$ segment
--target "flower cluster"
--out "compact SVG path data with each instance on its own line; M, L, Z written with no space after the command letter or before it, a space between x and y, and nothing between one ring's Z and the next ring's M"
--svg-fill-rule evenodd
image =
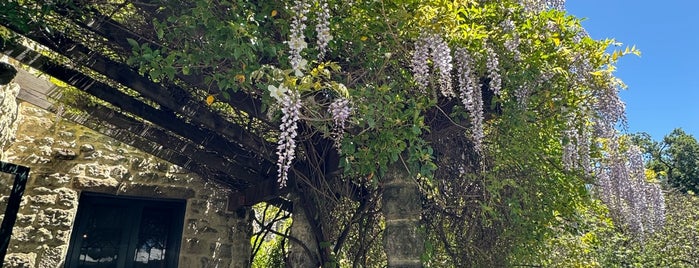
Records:
M626 119L625 116L625 106L618 93L618 88L612 84L595 89L593 95L594 93L595 100L594 107L597 112L597 116L595 119L595 125L597 133L602 137L609 137L613 135L615 126L618 123L624 123Z
M530 12L537 13L548 9L552 9L562 11L565 9L565 0L519 0L520 4L524 7L525 12Z
M501 27L504 32L510 32L514 31L516 27L514 21L508 18L508 19L503 20L500 24L500 29Z
M329 23L330 16L328 7L327 0L316 0L316 5L318 9L316 27L315 27L317 35L317 43L319 52L318 55L318 59L320 60L324 57L328 43L332 40L332 36L330 33Z
M426 89L429 83L430 69L428 62L431 58L434 67L439 74L438 80L440 92L445 96L450 98L455 96L451 83L451 72L453 68L452 62L451 49L443 38L436 34L422 33L415 45L415 50L412 57L411 66L415 79L419 86L422 90Z
M306 27L305 21L307 20L306 14L308 13L310 6L305 0L294 0L294 6L290 8L293 15L294 13L290 27L290 38L287 42L289 46L290 50L289 60L292 68L295 72L300 70L300 66L303 59L300 52L307 47L307 43L305 41L303 33Z
M566 128L563 133L564 137L563 148L563 155L562 157L564 170L582 170L588 175L592 173L592 164L590 156L590 149L592 138L589 130L585 125L580 118L573 115L567 116Z
M462 100L464 106L468 112L472 127L472 138L475 150L479 152L482 151L482 142L484 137L483 124L483 106L482 93L478 82L474 75L473 60L471 56L465 48L458 48L455 52L455 59L457 67L457 72L459 87L459 96Z
M572 170L576 169L580 167L578 161L580 156L578 148L578 143L580 138L576 129L575 129L573 120L569 119L567 123L566 129L564 131L564 135L563 154L562 159L564 169L568 170Z
M340 151L342 139L344 135L344 131L346 123L350 115L352 110L348 99L341 97L336 99L330 104L329 109L331 115L333 119L334 127L333 125L332 135L334 142L335 147Z
M430 47L426 36L423 34L416 42L411 61L411 68L414 78L420 89L424 91L427 87L429 83L429 77L430 69L428 64L429 58L429 49Z
M513 53L513 57L515 61L519 61L521 58L521 53L519 50L520 40L518 35L517 34L513 34L513 36L505 41L504 44L506 50L511 52Z
M452 89L451 80L451 72L453 67L452 62L451 50L445 40L441 36L434 34L429 37L429 42L432 53L431 54L432 60L435 67L439 73L439 84L440 92L446 97L454 97L455 95Z
M531 86L527 83L524 84L519 86L515 92L514 93L515 96L518 103L519 107L523 109L527 107L527 103L530 95L531 95Z
M502 78L499 72L499 61L498 56L490 46L486 46L486 54L487 58L486 63L486 67L488 71L488 76L490 79L489 87L491 91L493 91L495 95L499 96L502 85Z
M299 117L301 106L300 95L295 91L289 91L288 94L283 94L281 104L282 118L282 122L280 126L280 133L278 139L277 153L278 159L278 180L280 187L285 187L288 177L288 173L295 156L296 143L295 139L297 135L297 124Z
M665 211L664 197L658 184L646 181L642 157L640 149L632 144L626 151L619 151L618 137L612 137L609 141L610 154L609 158L610 162L601 164L597 182L599 186L597 192L602 200L607 204L613 216L623 220L631 230L638 234L649 233L664 225Z

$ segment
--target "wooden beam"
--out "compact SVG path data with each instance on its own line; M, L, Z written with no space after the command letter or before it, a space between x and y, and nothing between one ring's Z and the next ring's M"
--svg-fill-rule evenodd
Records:
M126 64L109 59L102 55L91 50L58 32L45 33L41 32L29 32L25 36L55 51L59 52L66 57L77 61L84 66L96 71L117 82L136 91L144 97L167 109L181 114L193 121L240 144L242 148L247 148L269 160L275 159L274 152L268 150L277 146L267 142L234 123L226 120L220 115L203 105L203 100L193 101L191 94L179 86L171 85L167 88L141 75ZM17 31L18 27L0 20L0 24Z
M214 151L199 147L181 138L148 123L142 122L100 105L92 107L77 107L89 114L88 119L95 118L104 124L110 125L112 129L111 132L117 133L122 131L129 132L131 137L137 137L158 144L160 148L185 156L192 161L196 162L207 168L229 175L233 181L241 180L247 183L238 182L234 184L244 184L264 180L275 175L269 175L270 170L261 170L263 174L254 168L259 168L259 164L249 161L231 161L223 157ZM91 127L98 127L101 125L92 123L88 125L88 121L80 117L72 117L73 121Z
M61 66L52 60L25 47L7 40L0 39L0 43L5 43L2 52L30 66L78 88L115 106L121 108L169 130L190 140L200 146L221 152L234 161L244 156L226 153L232 151L244 151L240 146L221 137L217 133L202 129L182 120L171 112L156 109L141 102L105 84L95 80L77 71ZM270 162L263 166L274 166Z
M79 26L105 38L115 45L118 50L127 52L127 57L132 48L127 40L130 39L136 40L139 44L147 44L154 49L159 49L163 46L133 32L123 25L115 21L111 18L100 13L85 6L81 6L76 3L76 7L82 7L86 9L78 11L69 6L60 6L54 10L63 16L71 20ZM267 122L265 115L261 110L262 104L260 100L242 91L228 92L230 97L227 101L231 106L244 112L264 122ZM191 86L209 90L212 94L217 94L222 91L216 84L206 84L202 77L197 75L185 75L177 72L176 76L183 81ZM86 13L85 10L89 10L93 12Z

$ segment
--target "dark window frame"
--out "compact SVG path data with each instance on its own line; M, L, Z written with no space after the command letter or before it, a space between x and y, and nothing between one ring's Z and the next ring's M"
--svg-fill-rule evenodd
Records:
M80 249L81 244L80 235L86 228L87 220L95 206L113 205L114 206L125 207L124 214L128 222L124 227L129 229L123 232L123 237L128 242L120 247L119 256L123 256L117 265L118 268L131 268L135 255L135 251L143 216L142 214L143 210L149 207L165 208L172 209L172 216L174 220L170 223L169 228L166 254L166 259L167 267L177 267L179 259L179 253L183 236L184 218L187 200L128 196L119 196L99 193L87 192L81 193L77 212L72 230L69 247L64 267L68 268L77 267L79 263Z
M27 181L29 176L30 168L28 167L0 161L0 172L4 173L13 174L15 175L11 191L5 210L5 215L0 226L0 266L1 268L8 248L14 224L15 224L21 201L21 199L25 190Z

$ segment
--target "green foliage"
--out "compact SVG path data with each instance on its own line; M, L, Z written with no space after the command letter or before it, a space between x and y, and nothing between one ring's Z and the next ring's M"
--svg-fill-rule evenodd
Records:
M278 208L266 203L261 203L254 206L253 210L255 214L254 229L255 233L251 239L254 254L251 267L256 268L280 268L285 267L284 263L285 253L288 247L288 241L286 237L292 222L288 214Z
M634 141L641 147L648 158L648 168L654 172L659 180L684 192L688 191L699 192L699 142L691 135L679 128L674 130L669 134L665 136L663 140L659 142L653 141L648 134L643 133L635 134Z
M519 259L519 263L536 263L546 267L696 267L699 263L699 256L695 250L699 236L699 213L696 209L699 204L699 198L693 194L685 194L671 191L666 193L667 215L667 223L662 229L643 237L634 237L613 224L604 206L598 202L586 207L579 207L578 218L565 220L558 224L564 228L556 230L555 235L547 238L545 246L539 251L534 253L529 258Z
M564 132L589 133L601 116L597 111L601 89L610 89L613 93L624 84L613 76L615 62L623 55L639 53L634 47L607 53L607 47L617 44L612 40L594 40L584 35L579 19L560 11L525 12L519 1L365 0L347 1L332 0L331 32L333 36L326 59L316 59L317 49L311 46L301 53L309 62L300 75L290 71L287 39L292 18L282 1L231 1L209 0L178 1L152 0L154 16L140 17L132 8L118 15L123 19L144 20L141 40L128 39L131 49L127 63L155 81L180 83L186 79L201 80L198 95L227 99L234 90L261 98L273 121L278 121L278 103L270 93L283 87L300 92L303 102L302 120L313 129L298 138L310 136L317 131L329 138L331 126L327 110L329 101L340 96L349 98L354 110L341 148L340 163L343 172L338 177L374 194L390 166L403 166L418 180L425 199L424 225L430 239L424 261L431 266L509 266L526 262L553 266L577 262L582 267L611 265L613 258L637 258L634 251L613 251L609 248L635 244L611 223L603 206L591 199L586 187L593 176L580 168L566 169L561 157L566 146L575 142ZM418 89L409 66L415 40L425 32L441 35L451 48L464 48L473 56L474 74L485 92L484 151L475 153L472 141L465 138L472 129L461 100L442 97L436 88ZM369 212L357 210L356 215L350 212L315 216L330 219L333 228L345 228L350 247L333 249L324 261L342 266L366 253L377 260L382 257L376 240L365 241L362 232L370 229L373 236L381 220ZM687 160L698 146L680 132L668 139L664 157L679 164L656 170L660 177L667 176L669 182L696 187L696 174ZM287 242L282 234L269 239L259 232L253 241L257 254L253 267L281 267ZM502 77L502 91L498 96L490 92L487 48L499 57L498 75ZM0 3L0 17L18 22L37 17L10 16L3 7L16 8L16 2ZM340 241L339 231L331 229L320 246L325 249ZM591 145L578 144L593 152L596 162L605 156L599 148L604 142L595 140ZM308 195L336 197L340 190L320 188ZM309 159L324 153L307 149L297 159ZM311 26L305 32L309 45L317 38ZM258 225L266 226L271 220L264 211ZM288 222L275 230L284 235ZM506 45L517 40L516 50ZM511 21L512 29L501 26Z

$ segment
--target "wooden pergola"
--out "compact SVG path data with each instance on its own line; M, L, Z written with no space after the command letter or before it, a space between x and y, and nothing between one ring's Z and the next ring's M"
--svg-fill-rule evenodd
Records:
M205 88L211 94L221 93L221 89L207 85L200 76L177 74L177 82L156 82L117 58L126 59L131 52L131 45L127 40L132 39L152 47L162 46L132 31L128 27L93 9L86 8L78 12L79 6L56 7L53 12L102 42L94 48L60 31L46 27L23 31L22 27L0 17L0 24L59 56L51 55L33 48L21 39L8 40L0 38L0 52L24 64L63 82L99 100L91 103L77 101L77 108L85 112L67 118L193 172L206 179L212 179L233 189L229 199L229 211L265 200L287 208L292 204L279 197L286 191L277 184L276 144L269 141L269 134L275 132L277 127L266 119L259 97L239 91L230 93L230 99L224 100L231 110L225 113L214 110L197 95L197 90ZM62 89L21 69L16 79L23 87L21 99L55 112L63 108L55 101ZM302 160L296 162L290 175L290 180L330 175L337 172L338 153L332 151L322 158L323 175ZM317 134L309 138L313 143L331 146L332 142ZM105 46L110 53L117 53L118 57L105 55ZM153 12L146 5L141 12Z

